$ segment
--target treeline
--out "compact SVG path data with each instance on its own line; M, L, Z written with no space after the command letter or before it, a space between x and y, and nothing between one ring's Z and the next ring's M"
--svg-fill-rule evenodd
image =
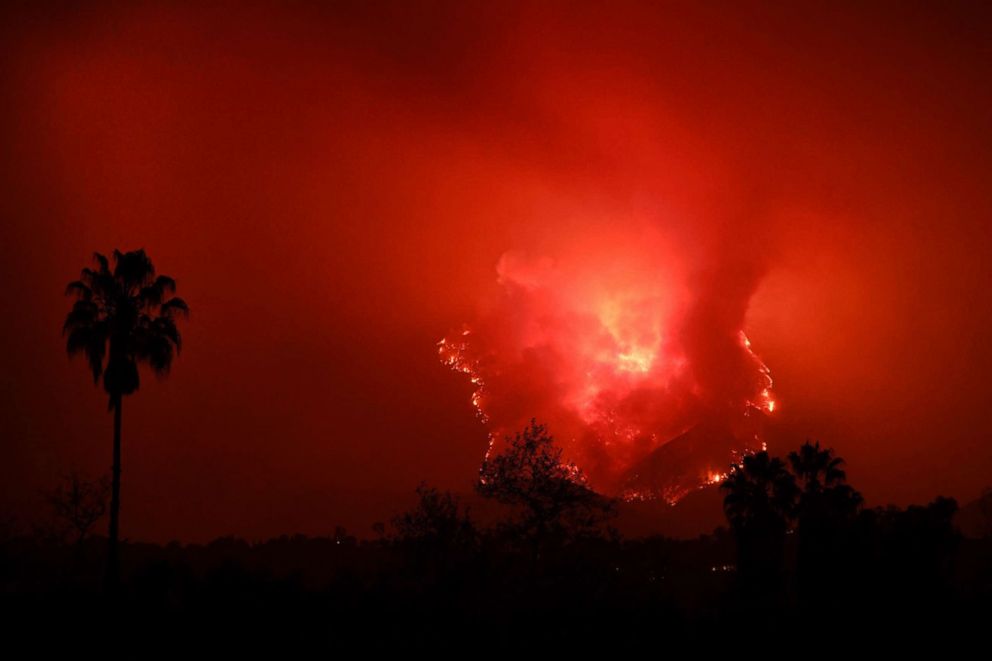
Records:
M483 525L455 495L421 485L416 506L379 528L376 539L358 540L341 529L328 538L283 537L255 545L229 537L204 545L123 544L121 591L112 600L102 591L106 541L88 534L100 514L105 485L68 484L49 496L65 521L64 535L7 535L0 539L0 585L5 609L25 625L10 630L25 633L35 624L60 632L48 645L77 641L112 621L123 646L139 656L183 652L205 640L225 651L257 652L297 645L331 650L357 645L367 649L474 651L581 650L642 651L645 645L699 644L711 646L761 636L780 642L830 634L832 641L890 635L936 637L953 626L959 638L984 623L992 590L991 541L963 539L953 527L954 500L940 498L923 507L868 509L831 451L809 442L782 459L763 452L744 457L722 484L728 527L694 540L624 539L612 528L617 504L588 488L579 469L565 462L547 430L534 422L482 464L477 493L501 505L504 516Z

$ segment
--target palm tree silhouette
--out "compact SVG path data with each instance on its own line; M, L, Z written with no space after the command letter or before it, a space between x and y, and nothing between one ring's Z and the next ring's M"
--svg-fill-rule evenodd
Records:
M844 463L843 459L836 457L830 449L821 448L819 442L813 443L808 441L797 450L789 453L788 459L794 473L807 493L817 493L840 484L846 480L846 473L841 467Z
M835 455L832 449L822 448L818 442L812 444L808 441L797 450L788 455L789 462L802 490L796 513L800 520L828 517L842 518L853 516L862 503L862 495L846 483L846 472L840 467L845 463L843 459Z
M744 456L741 463L733 466L730 473L720 486L727 493L724 499L724 510L733 529L742 529L753 526L779 525L784 529L795 505L797 490L794 478L782 460L770 456L766 451Z
M836 456L832 450L808 441L797 450L790 453L788 459L802 491L797 503L795 514L798 537L798 578L799 596L806 606L819 609L830 607L846 593L841 586L850 586L857 562L857 549L852 539L853 524L863 501L861 494L846 483L846 473L842 468L844 460Z
M740 464L736 464L720 486L726 493L724 500L724 510L736 538L738 549L738 575L745 589L764 594L774 594L779 590L784 563L784 541L795 506L798 490L794 477L781 459L770 457L766 450L750 455L744 456Z
M188 318L189 309L185 301L175 296L176 282L164 274L156 277L154 266L143 250L123 253L115 249L111 260L99 253L93 254L97 269L83 268L80 279L69 283L66 294L77 298L65 320L63 330L69 355L84 354L96 382L102 381L109 398L109 409L114 412L112 477L107 570L107 587L114 591L119 579L119 560L118 551L121 461L121 422L123 397L139 390L138 363L147 363L156 374L167 374L175 354L181 349L181 337L176 325L177 314Z

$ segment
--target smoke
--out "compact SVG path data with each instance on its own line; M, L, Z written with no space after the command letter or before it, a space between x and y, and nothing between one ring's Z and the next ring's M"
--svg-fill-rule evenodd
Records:
M555 255L534 255L513 251L503 254L496 267L501 293L470 322L439 342L441 360L469 376L476 388L472 401L491 433L493 451L504 436L533 417L547 423L563 447L567 459L575 462L599 490L617 493L629 486L630 471L677 437L701 425L732 431L739 439L736 451L745 451L761 441L743 421L774 410L769 371L753 351L743 329L748 305L765 271L752 255L731 253L726 244L702 258L687 256L683 240L656 221L626 232L570 239ZM714 466L695 466L694 483L704 483L731 460L729 454ZM671 485L658 483L652 488L668 493Z
M136 539L207 540L226 530L253 537L325 530L329 517L353 529L387 518L421 479L446 488L463 489L485 449L487 429L498 439L533 416L543 418L601 488L625 492L628 480L676 464L686 440L705 439L739 419L742 402L760 396L761 370L740 346L740 328L773 371L778 408L765 437L784 451L810 437L836 448L869 501L906 503L952 492L964 500L982 492L992 468L988 383L992 367L992 260L990 111L988 9L851 4L828 12L757 9L753 3L257 3L244 11L210 3L157 3L60 12L39 3L6 3L0 8L4 198L0 261L5 281L34 283L0 292L8 316L0 337L14 351L4 369L5 492L0 506L15 510L67 469L103 470L107 419L94 389L66 359L57 330L66 311L59 293L93 249L143 245L197 306L179 371L133 401L141 445L129 462L129 533ZM466 376L447 373L432 346L446 333L445 358L477 371L485 426L472 416ZM708 467L725 471L729 451L755 442L734 429L730 439L684 475L686 485ZM655 341L660 348L646 373L629 369ZM640 433L636 442L621 437L621 422Z

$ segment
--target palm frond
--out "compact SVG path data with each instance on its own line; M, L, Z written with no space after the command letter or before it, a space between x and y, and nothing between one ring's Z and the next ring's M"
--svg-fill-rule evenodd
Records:
M171 317L166 317L160 316L154 320L153 327L155 335L166 339L172 344L177 352L181 349L182 344L181 335L174 321Z
M154 372L158 374L166 374L170 369L175 353L174 346L163 336L157 335L152 337L146 347L144 357Z
M91 300L93 292L89 286L80 280L76 280L69 283L66 288L65 293L66 296L76 296L84 300Z
M115 249L114 254L115 266L113 276L122 284L125 291L130 292L141 288L152 282L155 274L154 266L143 249L123 253Z
M72 330L78 328L83 328L91 326L99 320L99 308L95 303L90 300L77 300L70 311L67 315L63 325L63 333L67 333Z
M142 314L133 335L132 349L136 358L149 364L155 372L163 374L168 372L175 354L181 350L181 336L172 317L152 317Z
M174 294L176 290L176 283L174 279L165 275L160 275L154 280L154 285L160 289L163 292L170 294Z
M173 317L178 312L185 318L189 318L190 312L189 308L184 299L178 297L174 297L162 303L160 310L160 314L165 317Z
M110 271L105 269L95 270L88 268L83 268L81 272L80 280L90 288L96 298L107 299L111 299L115 296L119 289L115 280Z
M93 255L93 259L96 261L100 268L100 272L109 272L109 260L106 256L96 251ZM115 257L117 252L115 251Z
M66 342L67 353L72 357L81 353L85 355L95 382L98 381L103 371L103 360L106 352L107 334L105 324L99 324L75 327L68 332Z
M156 306L162 303L163 292L153 284L140 289L137 297L142 307Z
M138 294L138 298L143 306L153 306L160 305L168 294L173 294L177 288L174 280L167 276L158 276L152 283L142 287Z
M106 337L102 334L94 331L90 336L88 344L85 353L92 375L93 373L94 383L98 381L103 371L103 365L107 342Z

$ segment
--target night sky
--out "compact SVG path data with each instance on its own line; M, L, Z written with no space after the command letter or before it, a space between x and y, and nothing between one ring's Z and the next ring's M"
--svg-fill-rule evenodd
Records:
M61 293L95 252L144 248L192 307L181 356L166 380L145 374L140 392L124 401L123 535L135 540L204 540L220 535L327 534L339 523L362 535L407 502L419 481L468 492L488 442L470 401L473 385L439 361L436 342L492 309L501 292L497 266L507 253L557 261L589 281L604 269L637 264L644 279L657 276L645 246L664 241L657 258L690 274L714 274L709 293L741 314L745 331L774 378L778 432L796 441L818 439L848 460L848 476L872 505L926 501L941 493L969 501L992 481L992 186L992 54L988 10L977 3L829 2L771 8L759 3L355 3L83 3L6 5L0 12L0 342L4 348L0 379L0 506L28 516L42 506L38 493L71 469L98 476L110 467L111 414L81 361L68 360L60 330L70 303Z

